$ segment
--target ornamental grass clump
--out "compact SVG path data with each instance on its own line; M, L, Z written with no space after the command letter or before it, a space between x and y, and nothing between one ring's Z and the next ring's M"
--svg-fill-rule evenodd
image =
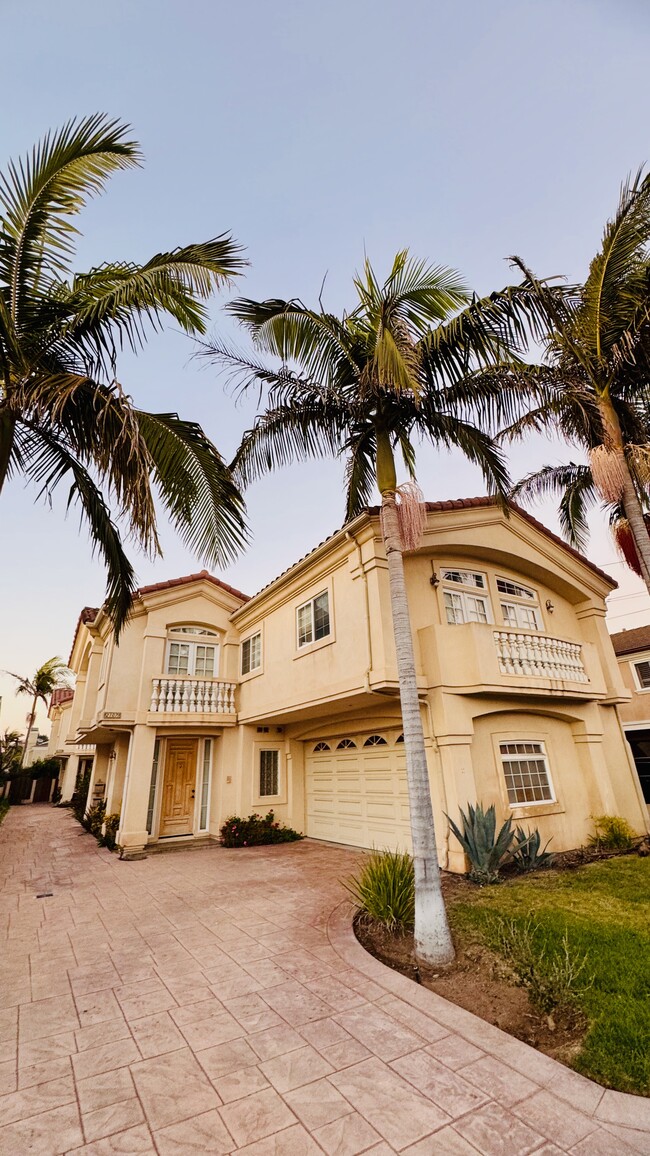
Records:
M413 928L415 915L415 885L413 860L408 853L392 851L381 852L374 849L361 863L357 874L345 881L344 885L363 913L391 931Z
M575 1012L577 997L585 994L594 985L594 975L587 971L587 956L577 952L569 940L569 929L565 929L559 944L549 942L543 927L534 917L523 920L498 918L492 936L497 950L514 974L518 985L526 988L532 1007L546 1017L550 1028L555 1029L554 1015Z
M631 848L634 842L635 834L626 819L620 816L612 815L592 816L596 833L589 838L589 845L601 850L627 850Z
M246 847L270 844L278 844L302 839L303 835L276 820L272 809L264 817L256 813L251 814L246 818L234 816L227 818L220 830L220 842L225 847Z

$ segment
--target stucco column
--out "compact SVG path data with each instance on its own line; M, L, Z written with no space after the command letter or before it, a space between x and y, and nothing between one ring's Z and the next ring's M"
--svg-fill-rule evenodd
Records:
M459 814L461 807L466 813L468 803L476 804L476 786L472 758L472 735L447 735L437 737L445 797L442 809L448 815L460 826L460 818ZM440 841L441 866L453 872L464 873L467 869L465 855L457 840L451 833L447 819L443 817L441 831L446 834Z
M110 769L106 792L106 815L113 814L120 810L124 782L128 757L130 735L122 734L116 739L115 748L116 757L110 761Z
M117 836L117 842L121 849L121 857L125 859L145 858L148 839L147 824L147 816L154 748L156 737L155 728L139 723L133 729L124 784L120 825Z
M105 798L105 789L109 771L109 761L112 748L111 744L98 744L96 748L90 779L86 807L86 813L93 804L93 798L97 784L104 783L102 797Z
M76 778L80 760L78 755L70 755L67 759L66 765L62 775L60 775L61 802L69 802L74 792Z

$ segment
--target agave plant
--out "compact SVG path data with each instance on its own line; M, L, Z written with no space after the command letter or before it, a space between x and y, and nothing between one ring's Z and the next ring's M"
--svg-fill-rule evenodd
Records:
M500 867L505 857L510 855L514 837L511 817L506 820L497 835L496 828L496 811L493 803L485 812L480 802L475 807L468 803L467 815L461 808L462 832L451 818L447 816L451 829L461 845L471 864L469 877L480 885L498 883Z
M513 861L519 871L528 872L550 866L553 860L553 854L547 851L550 839L541 850L541 835L537 828L528 833L519 825L514 834L513 846L511 852Z

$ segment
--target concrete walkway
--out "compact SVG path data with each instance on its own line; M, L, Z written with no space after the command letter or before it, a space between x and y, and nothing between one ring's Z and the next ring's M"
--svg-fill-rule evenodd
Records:
M650 1152L650 1101L606 1091L389 970L367 955L354 940L340 882L356 861L353 852L308 842L269 849L181 851L126 864L98 847L66 811L39 806L12 809L0 830L1 1011L0 1016L0 1153L15 1156L73 1152L78 1156L153 1153L163 1156L239 1152L251 1156L354 1156L358 1153L413 1156L558 1156L624 1156Z

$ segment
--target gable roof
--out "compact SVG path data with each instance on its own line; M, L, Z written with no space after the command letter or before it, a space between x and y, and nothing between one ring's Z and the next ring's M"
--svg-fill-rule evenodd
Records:
M53 689L50 700L50 707L58 706L65 702L72 700L74 697L74 692L73 688L63 687L61 688Z
M136 592L136 597L202 580L207 581L219 587L244 602L249 600L249 596L212 575L204 569L196 573L164 581L139 588Z
M641 651L650 650L650 625L639 627L621 631L611 635L611 639L615 653L619 656Z

